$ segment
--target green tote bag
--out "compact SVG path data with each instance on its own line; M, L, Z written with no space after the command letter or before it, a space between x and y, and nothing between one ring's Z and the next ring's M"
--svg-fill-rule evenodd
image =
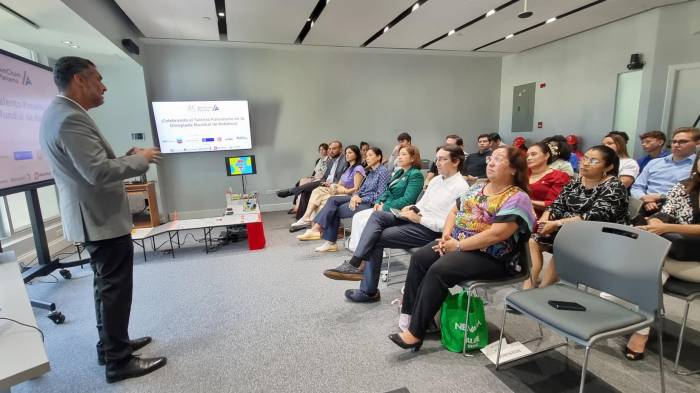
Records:
M463 291L458 294L449 295L443 303L441 311L441 343L448 351L455 352L462 352L464 343L465 324L467 309L467 298L466 291ZM467 351L480 349L488 345L488 328L485 317L483 301L477 296L472 296L469 311L467 334Z

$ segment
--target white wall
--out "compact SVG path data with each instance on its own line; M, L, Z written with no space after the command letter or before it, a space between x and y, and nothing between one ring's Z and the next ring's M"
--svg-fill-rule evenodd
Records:
M626 69L631 53L643 53L648 63L644 71L641 105L644 109L648 101L648 87L651 77L649 60L654 58L658 9L641 14L517 54L504 57L502 69L499 128L504 139L509 142L519 134L532 141L537 141L548 135L573 133L582 136L585 147L597 144L603 134L612 129L613 123L617 76ZM512 92L514 86L537 81L535 104L534 129L532 133L517 133L511 136ZM543 121L543 129L535 128L539 121ZM539 88L539 83L546 83L546 88Z
M256 154L258 175L248 177L248 189L263 192L292 186L297 179L312 170L318 144L337 138L346 145L364 140L390 152L399 131L409 131L425 158L433 157L435 148L447 134L458 130L473 149L475 136L483 130L494 130L498 122L498 100L500 77L500 58L396 54L328 49L262 49L148 44L145 66L150 101L248 99L250 104L253 150L236 152ZM175 154L166 156L160 171L162 192L167 196L169 212L220 210L223 203L223 192L229 185L240 191L240 179L226 177L224 171L224 152ZM273 195L263 194L262 205L288 203L291 199L280 199Z
M700 28L700 0L652 10L517 54L503 57L499 126L502 136L509 142L515 135L510 134L512 111L512 90L514 86L531 82L544 82L548 85L543 89L537 89L535 104L535 127L538 121L544 121L543 129L534 128L534 132L518 134L535 141L556 133L565 134L573 133L583 136L583 146L590 146L599 142L603 134L612 129L613 124L617 74L625 71L631 53L642 53L646 62L643 74L637 134L660 128L669 65L700 62L700 34L696 34ZM636 139L636 156L643 154Z

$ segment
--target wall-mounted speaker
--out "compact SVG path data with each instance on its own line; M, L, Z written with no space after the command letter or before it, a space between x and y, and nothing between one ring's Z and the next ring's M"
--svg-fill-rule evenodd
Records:
M642 59L642 54L638 53L636 53L631 55L630 59L630 63L626 66L628 70L634 70L641 69L644 67L645 63Z
M121 42L125 49L130 53L137 55L139 55L140 51L140 49L136 43L132 40L127 38L128 39L123 39Z

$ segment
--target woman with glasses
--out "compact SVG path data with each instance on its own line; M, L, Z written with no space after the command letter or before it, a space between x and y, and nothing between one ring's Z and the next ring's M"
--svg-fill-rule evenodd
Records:
M639 165L634 159L630 158L627 149L625 140L619 135L611 132L602 139L602 144L609 147L616 152L620 160L620 168L619 166L618 177L628 190L639 174Z
M537 233L530 239L530 249L532 261L532 278L537 281L543 268L543 251L551 251L554 238L559 229L568 222L579 221L599 221L626 224L628 220L628 199L627 190L617 176L619 168L619 159L616 153L609 147L602 145L591 147L584 155L580 167L580 176L565 186L555 201L547 208L538 221ZM559 281L553 257L544 271L544 275L539 286L544 287ZM530 280L526 280L523 285L524 289L530 287Z
M489 182L485 184L475 184L457 199L446 219L441 238L423 247L412 255L407 276L399 324L403 332L388 336L394 343L404 349L418 350L421 346L426 330L452 287L463 281L476 278L495 279L511 276L522 270L518 245L529 238L536 219L528 193L527 168L524 156L518 148L507 146L496 149L487 160L486 174Z

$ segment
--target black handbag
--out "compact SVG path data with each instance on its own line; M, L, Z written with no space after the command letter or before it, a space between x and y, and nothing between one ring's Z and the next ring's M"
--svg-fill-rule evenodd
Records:
M679 261L693 261L700 262L700 236L683 235L678 233L666 233L661 235L672 242L672 244L668 256Z

